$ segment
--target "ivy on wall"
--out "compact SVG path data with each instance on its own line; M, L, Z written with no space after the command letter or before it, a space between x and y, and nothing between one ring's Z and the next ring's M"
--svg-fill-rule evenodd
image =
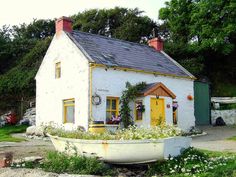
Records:
M126 82L126 90L123 91L122 94L120 101L121 106L120 111L120 113L121 119L124 125L124 128L127 128L134 123L133 122L132 116L130 112L131 112L131 108L129 107L129 103L135 100L136 97L137 99L138 94L148 85L144 82L138 83L134 85L132 85L128 82Z

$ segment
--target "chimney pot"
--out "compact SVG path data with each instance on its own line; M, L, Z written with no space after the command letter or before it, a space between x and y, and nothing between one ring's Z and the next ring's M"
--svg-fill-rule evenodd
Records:
M159 37L155 37L157 38L150 39L148 42L149 46L153 47L154 48L158 51L161 52L159 51L163 51L163 47L164 45L163 40Z
M63 16L61 17L60 18L56 20L55 25L56 30L56 34L58 34L62 31L68 32L71 33L72 31L72 26L73 22L71 18Z

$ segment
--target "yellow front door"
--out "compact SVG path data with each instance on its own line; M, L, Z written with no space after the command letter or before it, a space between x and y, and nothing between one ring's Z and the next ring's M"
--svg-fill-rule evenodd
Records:
M164 99L161 99L151 98L151 103L150 107L151 111L151 126L155 126L160 125L165 123L165 112Z

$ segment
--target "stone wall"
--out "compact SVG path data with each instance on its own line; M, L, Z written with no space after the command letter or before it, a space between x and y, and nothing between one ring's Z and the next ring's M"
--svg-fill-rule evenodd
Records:
M6 123L6 118L8 113L6 113L0 116L0 127L4 126Z
M36 111L36 109L34 108L30 108L26 110L23 117L23 120L27 120L29 123L29 125L35 125Z
M227 125L232 125L236 124L236 109L231 109L233 110L211 110L211 116L212 124L214 125L216 120L218 117L222 117L226 124Z

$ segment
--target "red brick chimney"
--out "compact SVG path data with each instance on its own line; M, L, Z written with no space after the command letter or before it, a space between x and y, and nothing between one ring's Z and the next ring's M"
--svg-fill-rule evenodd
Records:
M60 18L56 20L55 24L56 34L59 34L61 31L70 32L68 33L72 32L72 27L73 21L71 20L73 19L64 16L60 17Z
M163 47L164 45L163 40L159 37L155 37L157 38L150 39L148 42L149 46L150 46L154 48L158 51L163 51Z

